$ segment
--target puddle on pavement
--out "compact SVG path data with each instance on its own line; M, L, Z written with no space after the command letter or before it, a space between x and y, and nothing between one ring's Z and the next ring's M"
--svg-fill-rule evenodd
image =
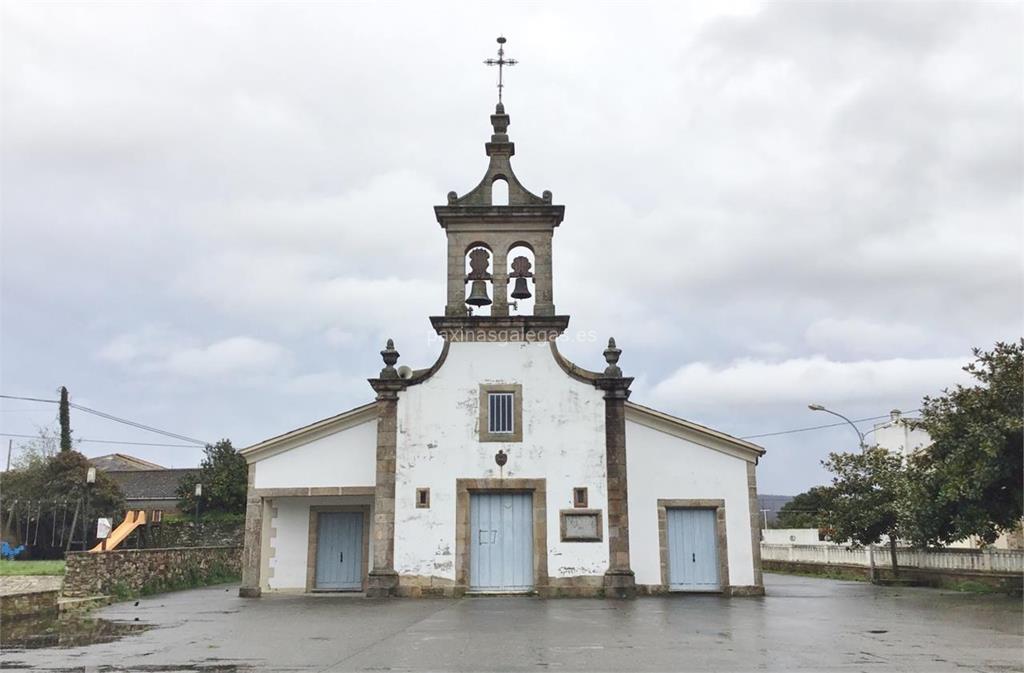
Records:
M114 621L103 619L72 615L61 615L55 613L45 615L3 620L0 624L0 650L17 650L47 648L66 648L111 642L129 635L149 630L152 626L139 623Z

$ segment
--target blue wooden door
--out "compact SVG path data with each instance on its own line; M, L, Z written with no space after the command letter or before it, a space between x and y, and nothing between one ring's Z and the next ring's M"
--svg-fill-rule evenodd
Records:
M675 591L715 591L720 589L719 566L716 527L716 511L708 509L669 508L667 512L667 526L669 569L669 589Z
M533 538L532 493L474 493L470 497L471 514L470 589L476 591L499 592L523 592L533 589Z
M322 590L358 591L362 589L363 573L363 512L321 512L318 516L318 531L315 588Z

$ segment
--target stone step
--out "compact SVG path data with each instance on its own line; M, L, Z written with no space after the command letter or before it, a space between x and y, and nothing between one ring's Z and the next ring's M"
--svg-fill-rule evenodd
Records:
M102 607L113 603L112 596L99 595L85 597L63 597L58 600L58 608L60 612L69 612L87 610L97 607Z

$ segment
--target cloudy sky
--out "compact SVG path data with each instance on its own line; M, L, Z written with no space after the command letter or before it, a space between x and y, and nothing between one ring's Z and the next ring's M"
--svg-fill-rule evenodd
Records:
M203 440L229 437L240 447L370 400L382 341L393 335L407 365L428 366L439 351L426 317L443 311L445 241L431 210L450 190L466 193L483 175L496 72L483 66L501 31L519 64L508 73L506 94L517 174L534 193L550 188L567 215L555 238L555 301L573 319L569 331L616 337L638 401L742 437L835 421L805 407L816 401L858 419L918 407L922 396L962 380L970 349L1022 334L1022 4L1012 3L559 4L33 3L4 2L2 13L2 394L50 398L65 384L77 403ZM769 451L758 472L762 492L793 494L829 478L818 463L830 450L854 448L855 433L843 427L758 439ZM4 399L0 412L3 433L28 434L55 421L54 406ZM82 442L88 456L119 450L175 467L197 463L199 449ZM176 443L170 439L74 412L76 438ZM602 344L572 338L561 347L574 362L600 367Z

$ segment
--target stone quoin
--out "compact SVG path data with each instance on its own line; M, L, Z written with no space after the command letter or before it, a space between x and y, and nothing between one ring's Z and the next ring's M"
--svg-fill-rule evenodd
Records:
M242 452L250 466L240 595L254 597L264 592L356 591L371 596L460 596L467 593L624 598L653 593L717 592L728 595L762 594L755 467L764 450L756 445L629 401L628 354L609 338L603 371L589 371L564 359L555 340L568 328L569 316L555 311L552 239L566 212L546 190L539 196L526 189L511 168L515 147L507 135L511 119L500 99L490 119L493 133L484 148L489 161L482 181L464 195L453 192L433 212L447 239L446 295L442 314L429 318L442 343L436 362L423 370L399 366L400 352L390 339L381 353L383 368L369 383L376 396L372 402L246 448ZM498 66L507 66L501 37Z

